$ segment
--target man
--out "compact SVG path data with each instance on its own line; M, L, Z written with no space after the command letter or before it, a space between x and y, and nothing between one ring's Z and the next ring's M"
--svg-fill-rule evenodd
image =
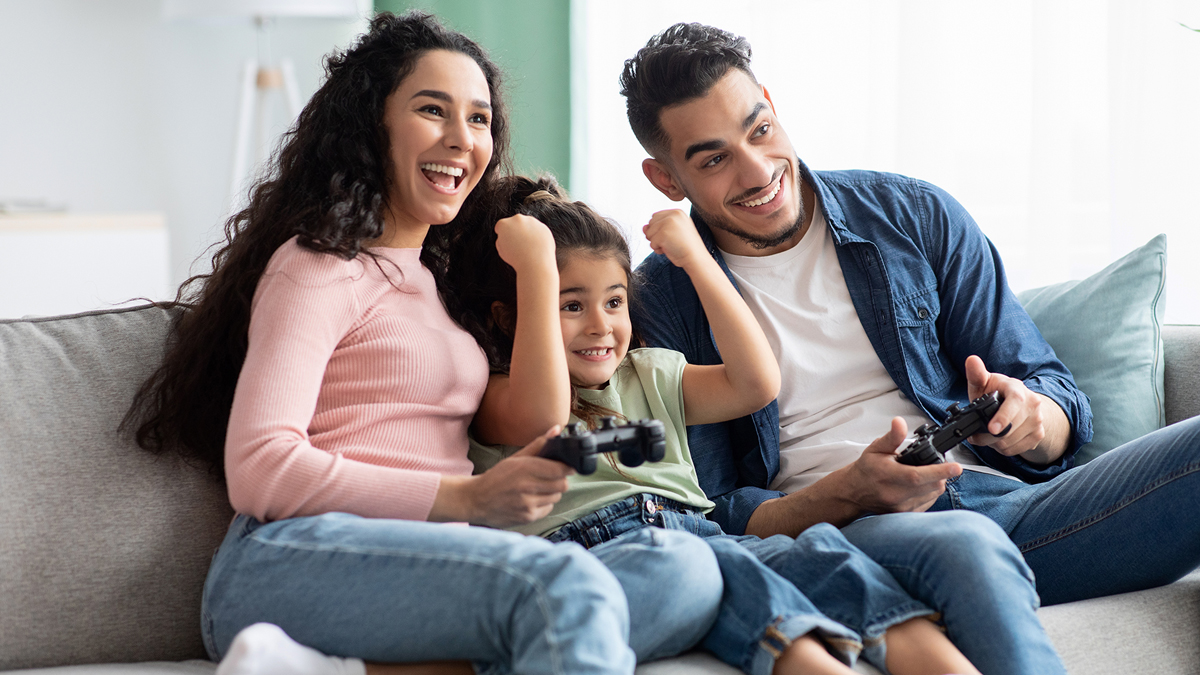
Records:
M966 509L988 515L1004 529L1032 567L1043 603L1050 604L1168 584L1200 564L1200 418L1158 431L1073 470L1073 454L1092 437L1089 402L1008 289L999 255L959 203L932 185L901 176L870 172L812 172L797 158L768 94L751 73L749 43L736 35L698 24L678 24L652 39L626 66L621 79L632 129L650 156L642 165L649 182L673 200L690 199L697 228L766 331L782 370L783 386L776 403L744 419L689 429L690 448L706 493L719 505L711 516L729 533L794 535L819 521L838 525L850 540L902 578L912 550L928 542L928 513L908 518L861 518L868 514ZM683 351L690 363L719 363L706 319L687 276L656 254L639 267L645 279L638 321L649 344ZM946 407L995 391L1004 401L987 428L951 454L946 463L914 468L894 461L909 427L947 418Z

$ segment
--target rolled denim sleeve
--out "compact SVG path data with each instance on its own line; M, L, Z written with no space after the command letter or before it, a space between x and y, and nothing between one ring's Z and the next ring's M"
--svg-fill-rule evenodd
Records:
M938 320L941 345L955 368L962 372L967 356L978 355L989 370L1022 380L1030 390L1045 395L1057 403L1067 416L1072 432L1068 447L1058 462L1045 466L1034 465L1018 457L1006 457L988 447L972 447L985 463L1029 482L1043 482L1072 467L1077 450L1092 439L1092 418L1089 399L1078 387L1066 366L1060 361L1008 286L1003 264L997 251L963 207L945 191L920 181L928 227L923 233L928 259L938 278L942 313ZM965 388L965 374L961 374L961 386Z
M785 496L783 492L770 490L754 487L742 487L712 500L716 505L713 511L709 513L708 517L719 525L723 531L729 534L740 535L745 533L749 520L757 509L763 502Z

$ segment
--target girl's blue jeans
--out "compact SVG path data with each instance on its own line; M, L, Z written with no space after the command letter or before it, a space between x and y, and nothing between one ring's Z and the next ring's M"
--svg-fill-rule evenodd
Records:
M591 553L578 546L484 528L377 519L332 513L263 524L249 516L237 516L212 563L204 590L201 624L206 647L212 659L221 659L238 630L259 621L280 625L293 639L326 653L384 663L453 659L473 659L479 672L538 674L632 674L636 655L647 658L681 652L701 639L713 621L721 595L721 580L714 556L702 540L682 532L649 531ZM630 609L637 615L631 636Z
M715 553L725 585L717 620L702 645L724 661L752 675L770 674L777 656L797 637L812 633L821 638L832 653L851 665L859 655L886 673L884 633L888 627L919 616L931 615L932 611L902 590L888 573L847 542L837 529L828 525L814 526L795 539L779 536L764 541L753 537L729 537L699 512L665 498L646 494L618 501L565 526L550 536L551 541L573 541L596 550L648 531L686 531L702 536Z
M725 661L752 673L768 672L773 656L763 626L790 611L802 617L807 604L811 611L852 629L862 638L865 659L886 673L883 631L889 626L923 613L910 611L914 599L940 612L950 639L984 675L1057 675L1066 671L1035 613L1039 604L1032 574L1015 546L998 525L982 515L962 511L922 514L896 514L864 518L842 531L875 542L891 542L894 535L900 543L865 555L830 525L817 525L794 539L782 535L766 538L724 535L714 523L667 500L645 495L606 507L561 529L553 537L589 545L647 525L686 530L705 537L717 552L727 583L719 620L704 645ZM802 621L785 632L789 639L804 634ZM746 550L760 563L756 566L743 560ZM730 551L730 543L743 551L742 559ZM775 578L762 572L763 565L776 574ZM770 608L762 605L762 597L770 597ZM782 587L774 579L781 577L789 582ZM895 594L897 582L904 593Z

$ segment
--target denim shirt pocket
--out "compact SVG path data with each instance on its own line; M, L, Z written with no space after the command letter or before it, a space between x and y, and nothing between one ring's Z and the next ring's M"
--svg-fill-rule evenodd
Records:
M953 370L948 359L941 349L937 323L940 312L940 301L936 287L918 290L906 296L897 298L896 307L896 317L911 383L915 389L930 394L940 394L953 378Z

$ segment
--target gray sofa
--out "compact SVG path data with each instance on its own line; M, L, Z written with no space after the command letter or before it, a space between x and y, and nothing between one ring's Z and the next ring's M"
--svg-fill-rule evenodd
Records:
M29 669L59 674L140 673L211 673L215 666L205 661L199 629L200 592L209 561L232 515L223 488L214 477L169 455L155 456L139 449L116 429L135 389L160 359L171 315L154 306L40 319L0 321L0 670ZM1041 609L1040 616L1073 673L1200 673L1200 574L1195 574L1164 588ZM1200 326L1167 326L1163 332L1167 423L1200 414ZM640 666L641 675L737 672L701 653Z

